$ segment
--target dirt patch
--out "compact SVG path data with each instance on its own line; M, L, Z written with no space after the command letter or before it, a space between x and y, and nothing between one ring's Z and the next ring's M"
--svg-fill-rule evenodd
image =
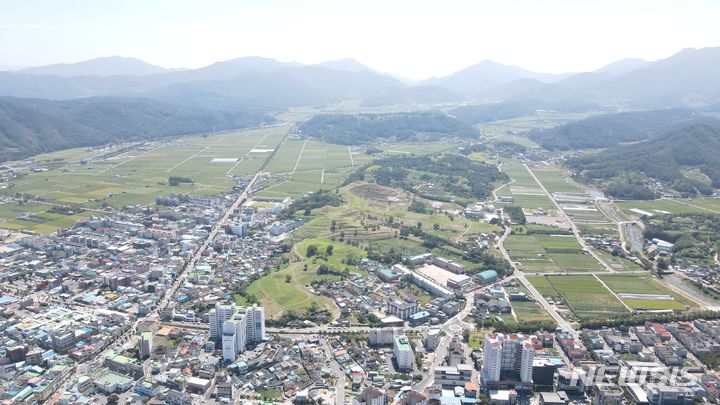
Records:
M408 206L412 199L406 192L399 190L371 183L358 183L350 186L349 191L367 201L370 206L374 208L389 209L402 209Z
M550 216L536 215L538 216L531 215L527 215L526 218L527 223L536 224L540 225L553 226L565 229L571 229L570 224L563 217L555 216Z

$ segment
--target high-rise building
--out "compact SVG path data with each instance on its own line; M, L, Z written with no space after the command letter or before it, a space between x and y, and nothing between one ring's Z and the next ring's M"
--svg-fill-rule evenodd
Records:
M491 383L496 383L505 380L515 381L525 383L532 383L532 374L534 353L534 349L530 337L520 334L505 335L503 334L488 334L485 339L484 348L482 374L482 378L485 384Z
M395 335L394 340L393 352L397 365L397 369L400 371L411 371L413 367L414 355L413 351L408 339L405 335Z
M215 309L211 310L209 314L210 336L219 340L222 345L223 355L223 359L227 361L235 361L238 354L243 352L249 343L257 343L262 342L265 338L265 327L264 308L256 305L249 307L240 307L233 304L227 305L217 304Z
M223 326L224 322L230 319L234 314L237 308L234 304L223 305L218 303L214 309L209 312L209 322L210 338L219 338L223 332Z
M139 355L141 360L143 360L150 357L152 352L153 340L153 331L146 331L141 333L139 341Z

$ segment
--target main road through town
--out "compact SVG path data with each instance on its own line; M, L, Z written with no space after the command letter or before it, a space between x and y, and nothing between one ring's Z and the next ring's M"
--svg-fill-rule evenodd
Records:
M214 224L205 240L199 248L197 248L190 260L186 262L182 270L173 283L170 288L166 290L161 300L155 308L145 316L137 319L135 323L122 334L115 338L112 342L108 344L107 348L93 357L83 364L78 366L75 373L70 376L78 377L87 373L89 368L100 367L102 360L109 350L119 343L127 343L136 332L138 325L143 322L150 321L157 321L159 313L170 303L180 285L184 283L188 273L192 270L230 217L246 200L259 178L263 173L267 166L287 139L291 131L289 127L287 133L268 156L263 164L260 168L253 176L242 191L218 221Z

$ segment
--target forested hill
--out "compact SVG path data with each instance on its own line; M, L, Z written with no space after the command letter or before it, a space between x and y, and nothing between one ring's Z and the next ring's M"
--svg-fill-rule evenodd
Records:
M148 99L120 98L91 98L65 101L7 98L0 98L0 161L23 158L34 154L75 147L91 146L130 140L149 139L167 136L207 132L218 130L241 128L275 122L271 117L261 114L212 111L179 106Z
M589 180L601 179L614 181L628 173L641 173L669 184L676 190L690 194L713 192L709 186L720 187L720 120L707 117L702 117L674 127L644 142L614 147L599 153L567 160L567 164ZM703 175L685 176L689 169L697 169L709 179L711 184L702 180Z
M690 110L676 109L616 113L591 117L552 128L529 133L529 137L545 148L553 150L570 150L613 147L621 143L642 141L651 137L665 126L695 117L696 113Z
M442 138L475 138L479 136L479 132L470 125L438 112L414 112L410 113L374 114L337 114L317 115L299 126L299 130L303 135L338 144L361 144L379 141L401 141L438 140Z

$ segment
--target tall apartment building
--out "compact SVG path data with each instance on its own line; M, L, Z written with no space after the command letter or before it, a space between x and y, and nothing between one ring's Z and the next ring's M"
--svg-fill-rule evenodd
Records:
M393 352L397 365L397 369L400 371L411 371L413 368L414 354L411 346L408 339L405 335L395 335L394 340Z
M368 341L370 346L375 346L390 345L394 343L394 337L397 335L403 334L399 328L387 328L378 328L370 330L368 337Z
M505 380L515 381L532 384L532 373L534 353L534 349L530 337L519 334L506 335L502 334L488 334L485 339L484 348L482 374L482 378L485 385L493 385Z
M150 357L152 353L153 343L153 331L145 331L141 333L139 341L139 354L141 361Z
M223 326L224 322L228 320L235 314L237 307L236 305L232 304L223 305L218 303L214 309L209 312L209 324L210 338L220 338L223 332Z
M209 317L210 337L218 339L222 343L223 359L227 361L235 361L238 354L243 352L249 343L259 343L265 339L265 324L264 311L263 307L255 305L251 307L241 307L233 304L227 305L217 304L215 308L209 312Z

